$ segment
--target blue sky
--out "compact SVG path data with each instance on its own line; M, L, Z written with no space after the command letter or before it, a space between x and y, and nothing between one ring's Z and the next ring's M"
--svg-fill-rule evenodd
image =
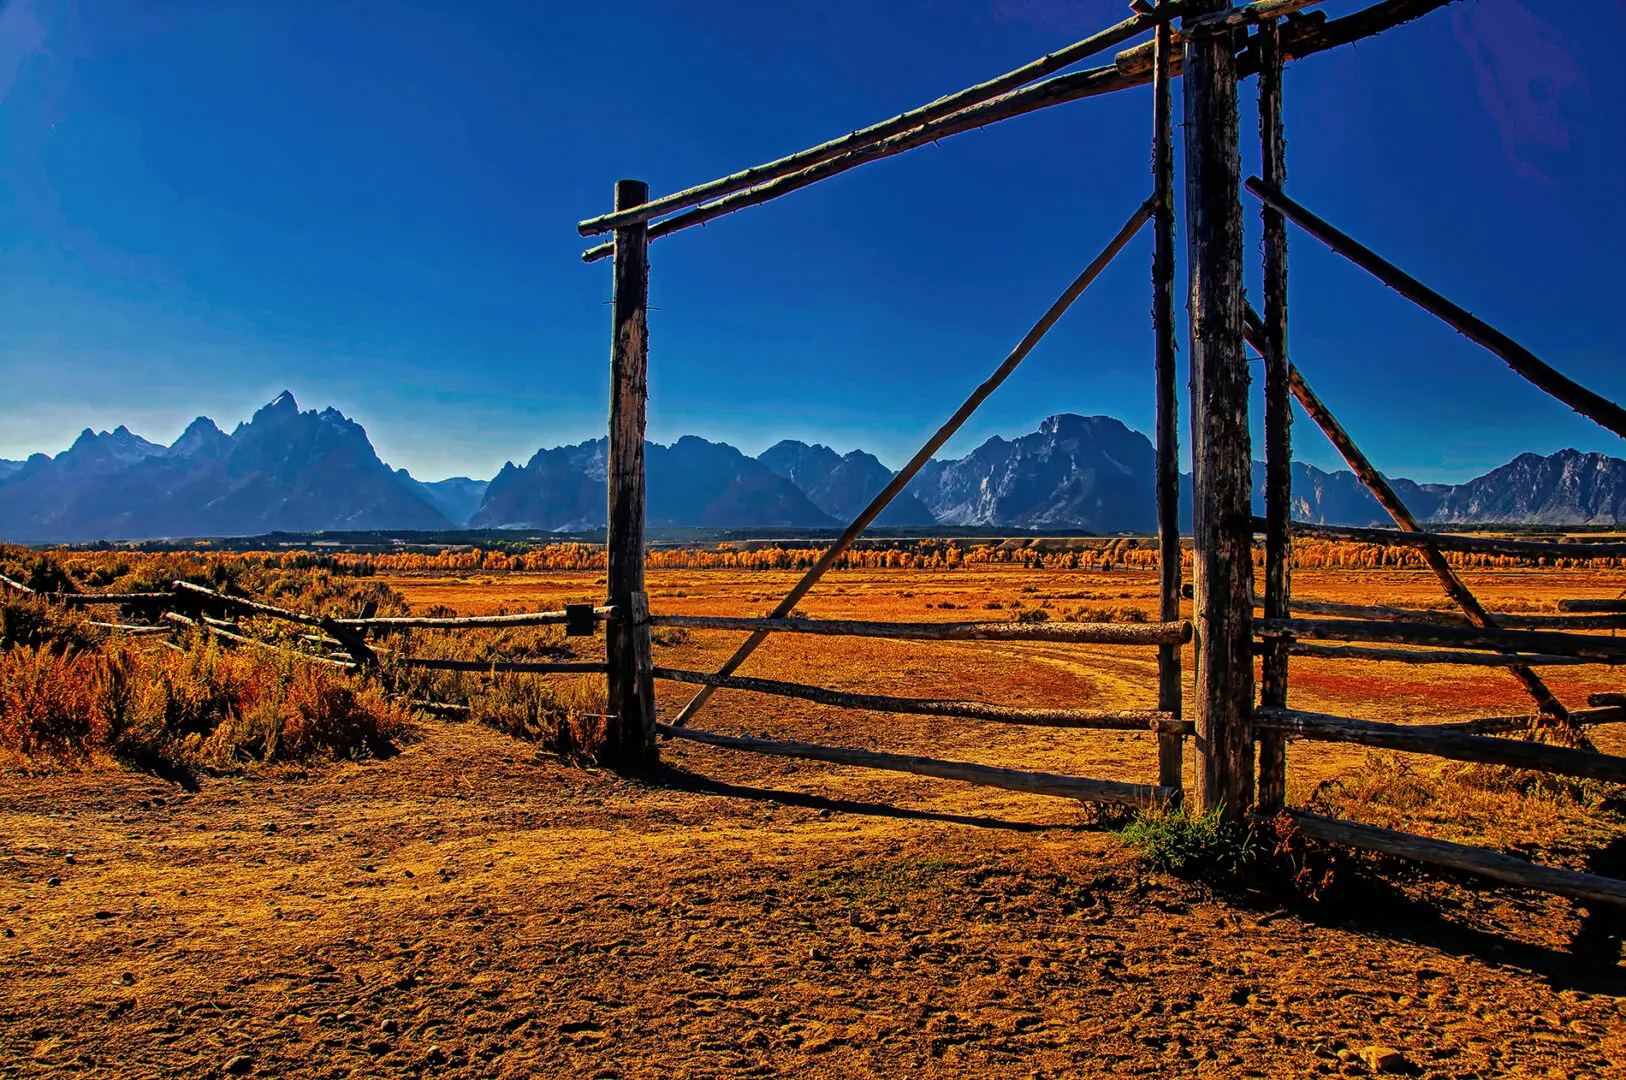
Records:
M83 427L123 424L165 442L201 413L229 427L286 387L308 408L332 404L364 423L383 457L421 477L487 475L538 448L603 434L607 387L609 265L583 266L574 222L607 209L615 178L644 178L658 195L810 145L1009 69L1124 16L1122 0L897 0L890 2L362 3L12 0L0 14L0 458L63 449ZM983 378L1148 192L1149 89L1059 107L944 141L653 245L650 437L698 433L755 452L785 436L869 449L897 466ZM1604 395L1626 399L1617 317L1625 247L1626 73L1610 49L1626 29L1626 0L1468 0L1379 39L1293 64L1287 73L1289 190L1314 209ZM1424 480L1462 480L1528 451L1572 446L1626 457L1621 441L1544 397L1486 354L1301 234L1291 236L1291 350L1302 371L1384 470ZM948 449L1029 430L1051 412L1107 413L1150 430L1149 234L1140 237ZM1297 457L1329 467L1337 460L1306 421L1298 425ZM1242 91L1245 169L1257 159L1251 81ZM1247 200L1251 251L1258 205ZM1327 2L1334 17L1361 4Z

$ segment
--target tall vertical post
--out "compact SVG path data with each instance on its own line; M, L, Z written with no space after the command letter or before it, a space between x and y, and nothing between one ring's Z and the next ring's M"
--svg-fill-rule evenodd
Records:
M651 764L655 759L653 682L639 656L649 654L649 629L644 594L645 504L645 451L648 346L647 333L648 282L647 225L640 223L614 230L611 377L607 464L607 604L617 607L619 618L607 624L608 710L611 717L605 754L613 765L634 768ZM621 180L615 186L615 210L629 209L648 200L648 186L641 181Z
M1156 399L1156 488L1159 553L1159 609L1161 621L1170 622L1180 619L1182 573L1179 504L1178 415L1174 313L1174 168L1172 138L1171 76L1173 29L1168 21L1157 26L1154 47L1154 115L1152 167L1156 200L1152 278ZM1158 649L1158 709L1181 716L1182 702L1180 646L1166 644ZM1183 736L1165 731L1158 738L1159 785L1180 790L1183 785Z
M1193 700L1199 804L1203 811L1218 811L1225 820L1240 820L1252 803L1253 757L1251 718L1253 704L1251 462L1248 410L1249 379L1243 343L1242 231L1238 109L1232 35L1226 31L1189 33L1183 63L1188 251L1194 514L1194 582L1197 667ZM1190 15L1200 15L1230 7L1228 0L1191 0Z
M1291 426L1292 420L1289 360L1287 350L1287 273L1286 224L1283 215L1265 203L1262 209L1266 475L1264 499L1266 520L1263 607L1267 618L1290 617ZM1283 63L1277 19L1263 20L1256 35L1259 49L1258 103L1262 178L1278 189L1285 183L1285 143L1282 110ZM1258 739L1258 774L1257 805L1262 812L1274 812L1282 807L1285 794L1285 738L1278 732L1260 732ZM1265 706L1286 707L1288 692L1288 640L1271 638L1262 659L1260 701Z

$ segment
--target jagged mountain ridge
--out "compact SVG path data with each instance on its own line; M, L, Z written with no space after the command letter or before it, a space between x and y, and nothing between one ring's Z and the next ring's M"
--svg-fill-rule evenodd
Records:
M570 531L602 528L605 513L606 439L538 450L523 467L509 463L489 482L462 477L426 483L380 462L363 429L334 409L303 412L286 392L228 434L201 416L166 448L123 428L84 432L56 458L37 453L24 462L0 462L0 540L48 541L257 534L273 530L523 528ZM1109 417L1057 414L1017 439L993 437L960 459L931 461L878 519L880 526L987 525L1038 531L1149 532L1155 528L1152 445L1144 435ZM830 528L852 519L894 475L871 454L786 439L753 458L726 444L687 435L668 446L646 442L650 526ZM1433 523L1617 524L1626 519L1626 461L1567 449L1545 457L1528 453L1485 475L1458 485L1420 485L1399 477L1390 481L1418 517ZM1352 473L1293 464L1294 518L1326 524L1388 524L1387 516ZM1262 510L1263 465L1254 463L1255 510ZM1182 505L1189 523L1189 477L1183 478Z
M649 526L769 526L825 528L837 524L836 519L816 506L797 485L732 446L686 435L669 446L645 441L646 515ZM565 447L539 450L523 468L507 463L490 486L471 524L480 528L540 528L558 531L602 528L606 511L607 439L601 439Z
M148 441L121 426L109 432L84 431L69 449L53 458L38 453L0 482L0 537L27 542L199 536L256 535L272 531L387 528L446 529L451 521L379 460L363 428L334 409L301 412L291 393L284 392L227 435L201 416L168 448Z
M760 454L757 460L801 489L820 510L844 522L854 519L891 480L895 473L871 454L857 449L843 455L822 444L808 444L793 440L784 440ZM876 525L911 526L936 524L938 519L916 496L906 490L893 499L875 519Z

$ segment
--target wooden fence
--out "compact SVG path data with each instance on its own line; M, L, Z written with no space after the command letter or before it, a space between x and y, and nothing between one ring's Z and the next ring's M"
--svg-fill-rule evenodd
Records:
M1523 378L1618 434L1626 435L1626 413L1335 228L1287 194L1282 81L1286 63L1370 37L1444 7L1454 0L1381 0L1340 19L1305 11L1315 0L1134 0L1132 18L1012 72L798 153L656 199L639 180L617 182L612 212L579 223L583 236L611 235L583 259L613 258L606 597L600 608L454 619L320 619L179 584L167 596L192 601L179 616L222 636L239 635L220 615L244 611L293 620L344 652L326 661L369 668L378 658L366 634L398 628L607 624L604 663L504 662L496 670L606 674L612 763L642 770L658 762L660 739L684 739L736 751L822 760L1080 799L1144 804L1182 800L1184 739L1195 734L1195 805L1230 820L1288 812L1307 835L1600 902L1626 903L1626 883L1526 862L1501 853L1321 817L1285 806L1287 740L1346 742L1583 777L1626 781L1626 758L1496 735L1531 727L1527 716L1399 726L1290 708L1291 657L1505 668L1533 698L1537 727L1626 721L1626 698L1605 694L1584 710L1567 708L1536 672L1537 667L1626 663L1626 645L1594 632L1626 627L1626 601L1565 601L1556 617L1490 613L1445 560L1447 550L1555 558L1626 555L1626 545L1456 537L1426 531L1288 359L1287 225L1293 224L1495 354ZM650 614L644 585L645 513L644 435L648 369L649 243L701 223L766 202L861 165L1018 115L1147 83L1153 87L1151 192L1009 353L762 619ZM1099 274L1149 224L1153 230L1152 299L1160 622L1149 626L886 623L795 618L797 603L1024 359ZM1042 709L853 693L735 673L770 633L925 639L1106 643L1157 650L1156 710ZM1140 729L1158 733L1158 782L1133 784L697 730L690 725L718 687L883 712L1077 728ZM1418 550L1457 611L1444 613L1293 600L1290 547L1295 534L1410 546ZM1292 402L1303 408L1394 522L1394 530L1332 528L1291 521L1290 469ZM1182 622L1174 295L1176 210L1171 80L1183 79L1193 458L1193 622ZM746 632L747 637L715 673L655 666L650 632L661 625ZM1253 518L1247 342L1264 359L1265 515ZM1244 301L1243 190L1259 199L1264 238L1262 312ZM1258 76L1261 175L1241 181L1238 81ZM669 721L657 720L655 682L683 682L699 689ZM394 657L402 664L473 671L493 664ZM1103 66L1068 72L1065 68L1146 35ZM1196 627L1196 672L1184 678L1179 649ZM1256 592L1252 557L1257 533L1264 534L1263 590Z
M800 698L837 706L1076 727L1142 727L1159 732L1159 783L1135 788L1135 798L1180 799L1184 736L1196 733L1196 805L1230 819L1285 810L1287 739L1344 741L1581 776L1621 779L1623 760L1604 754L1490 735L1531 725L1508 719L1402 726L1304 712L1288 707L1292 657L1505 668L1533 698L1537 726L1622 720L1615 702L1584 712L1566 707L1536 672L1557 665L1626 663L1626 646L1596 631L1626 628L1626 603L1573 602L1553 616L1488 612L1447 562L1444 551L1559 558L1626 555L1626 545L1449 536L1426 531L1288 360L1288 224L1297 226L1492 352L1529 381L1617 433L1626 435L1626 413L1340 231L1288 195L1283 112L1285 64L1317 52L1348 45L1444 7L1452 0L1382 0L1337 20L1312 11L1313 0L1266 0L1234 6L1227 0L1135 0L1132 17L1022 68L806 150L653 200L642 183L618 183L614 211L579 223L582 236L611 235L583 258L615 257L610 444L609 605L628 612L642 596L643 412L647 369L648 243L718 217L764 203L847 170L1013 116L1150 82L1152 86L1152 194L997 368L875 498L766 618L637 617L619 625L609 667L619 744L631 764L657 756L657 736L693 739L728 748L923 772L894 755L702 733L688 727L717 687ZM1161 623L1112 639L1159 650L1156 711L1039 710L850 693L735 674L769 633L1087 642L1108 640L1102 628L881 624L793 619L796 603L1019 363L1099 272L1149 223L1153 230L1152 296ZM1290 545L1295 534L1410 546L1418 551L1456 609L1449 613L1293 600ZM1171 83L1183 79L1193 456L1196 670L1188 681L1180 671L1181 598L1174 307L1175 254L1174 141ZM1290 520L1291 405L1303 407L1394 521L1395 530L1335 529ZM1521 863L1501 854L1296 814L1308 834L1589 898L1621 899L1615 883ZM715 673L657 668L649 658L649 628L661 625L743 631L749 636ZM1264 359L1265 516L1252 518L1246 341ZM1242 191L1260 199L1263 230L1262 312L1243 300ZM1237 82L1257 75L1261 174L1242 182ZM656 723L654 681L675 679L701 688L670 721ZM1256 594L1252 558L1257 533L1264 534L1263 588ZM927 774L997 782L967 765ZM1110 65L1067 72L1078 61L1115 49Z

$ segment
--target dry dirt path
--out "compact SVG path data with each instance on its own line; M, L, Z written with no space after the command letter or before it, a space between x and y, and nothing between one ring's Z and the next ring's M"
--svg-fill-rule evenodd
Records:
M1575 911L1565 900L1496 901L1449 889L1447 901L1516 921L1503 936L1434 916L1397 891L1383 910L1293 913L1141 870L1072 803L883 774L729 756L700 746L669 746L665 756L688 791L562 767L522 744L477 725L427 724L423 739L389 761L333 768L308 778L204 779L196 791L118 768L0 784L0 1076L831 1077L1297 1076L1367 1074L1355 1051L1374 1042L1399 1048L1420 1076L1620 1076L1626 1050L1624 970L1579 972L1566 949Z

